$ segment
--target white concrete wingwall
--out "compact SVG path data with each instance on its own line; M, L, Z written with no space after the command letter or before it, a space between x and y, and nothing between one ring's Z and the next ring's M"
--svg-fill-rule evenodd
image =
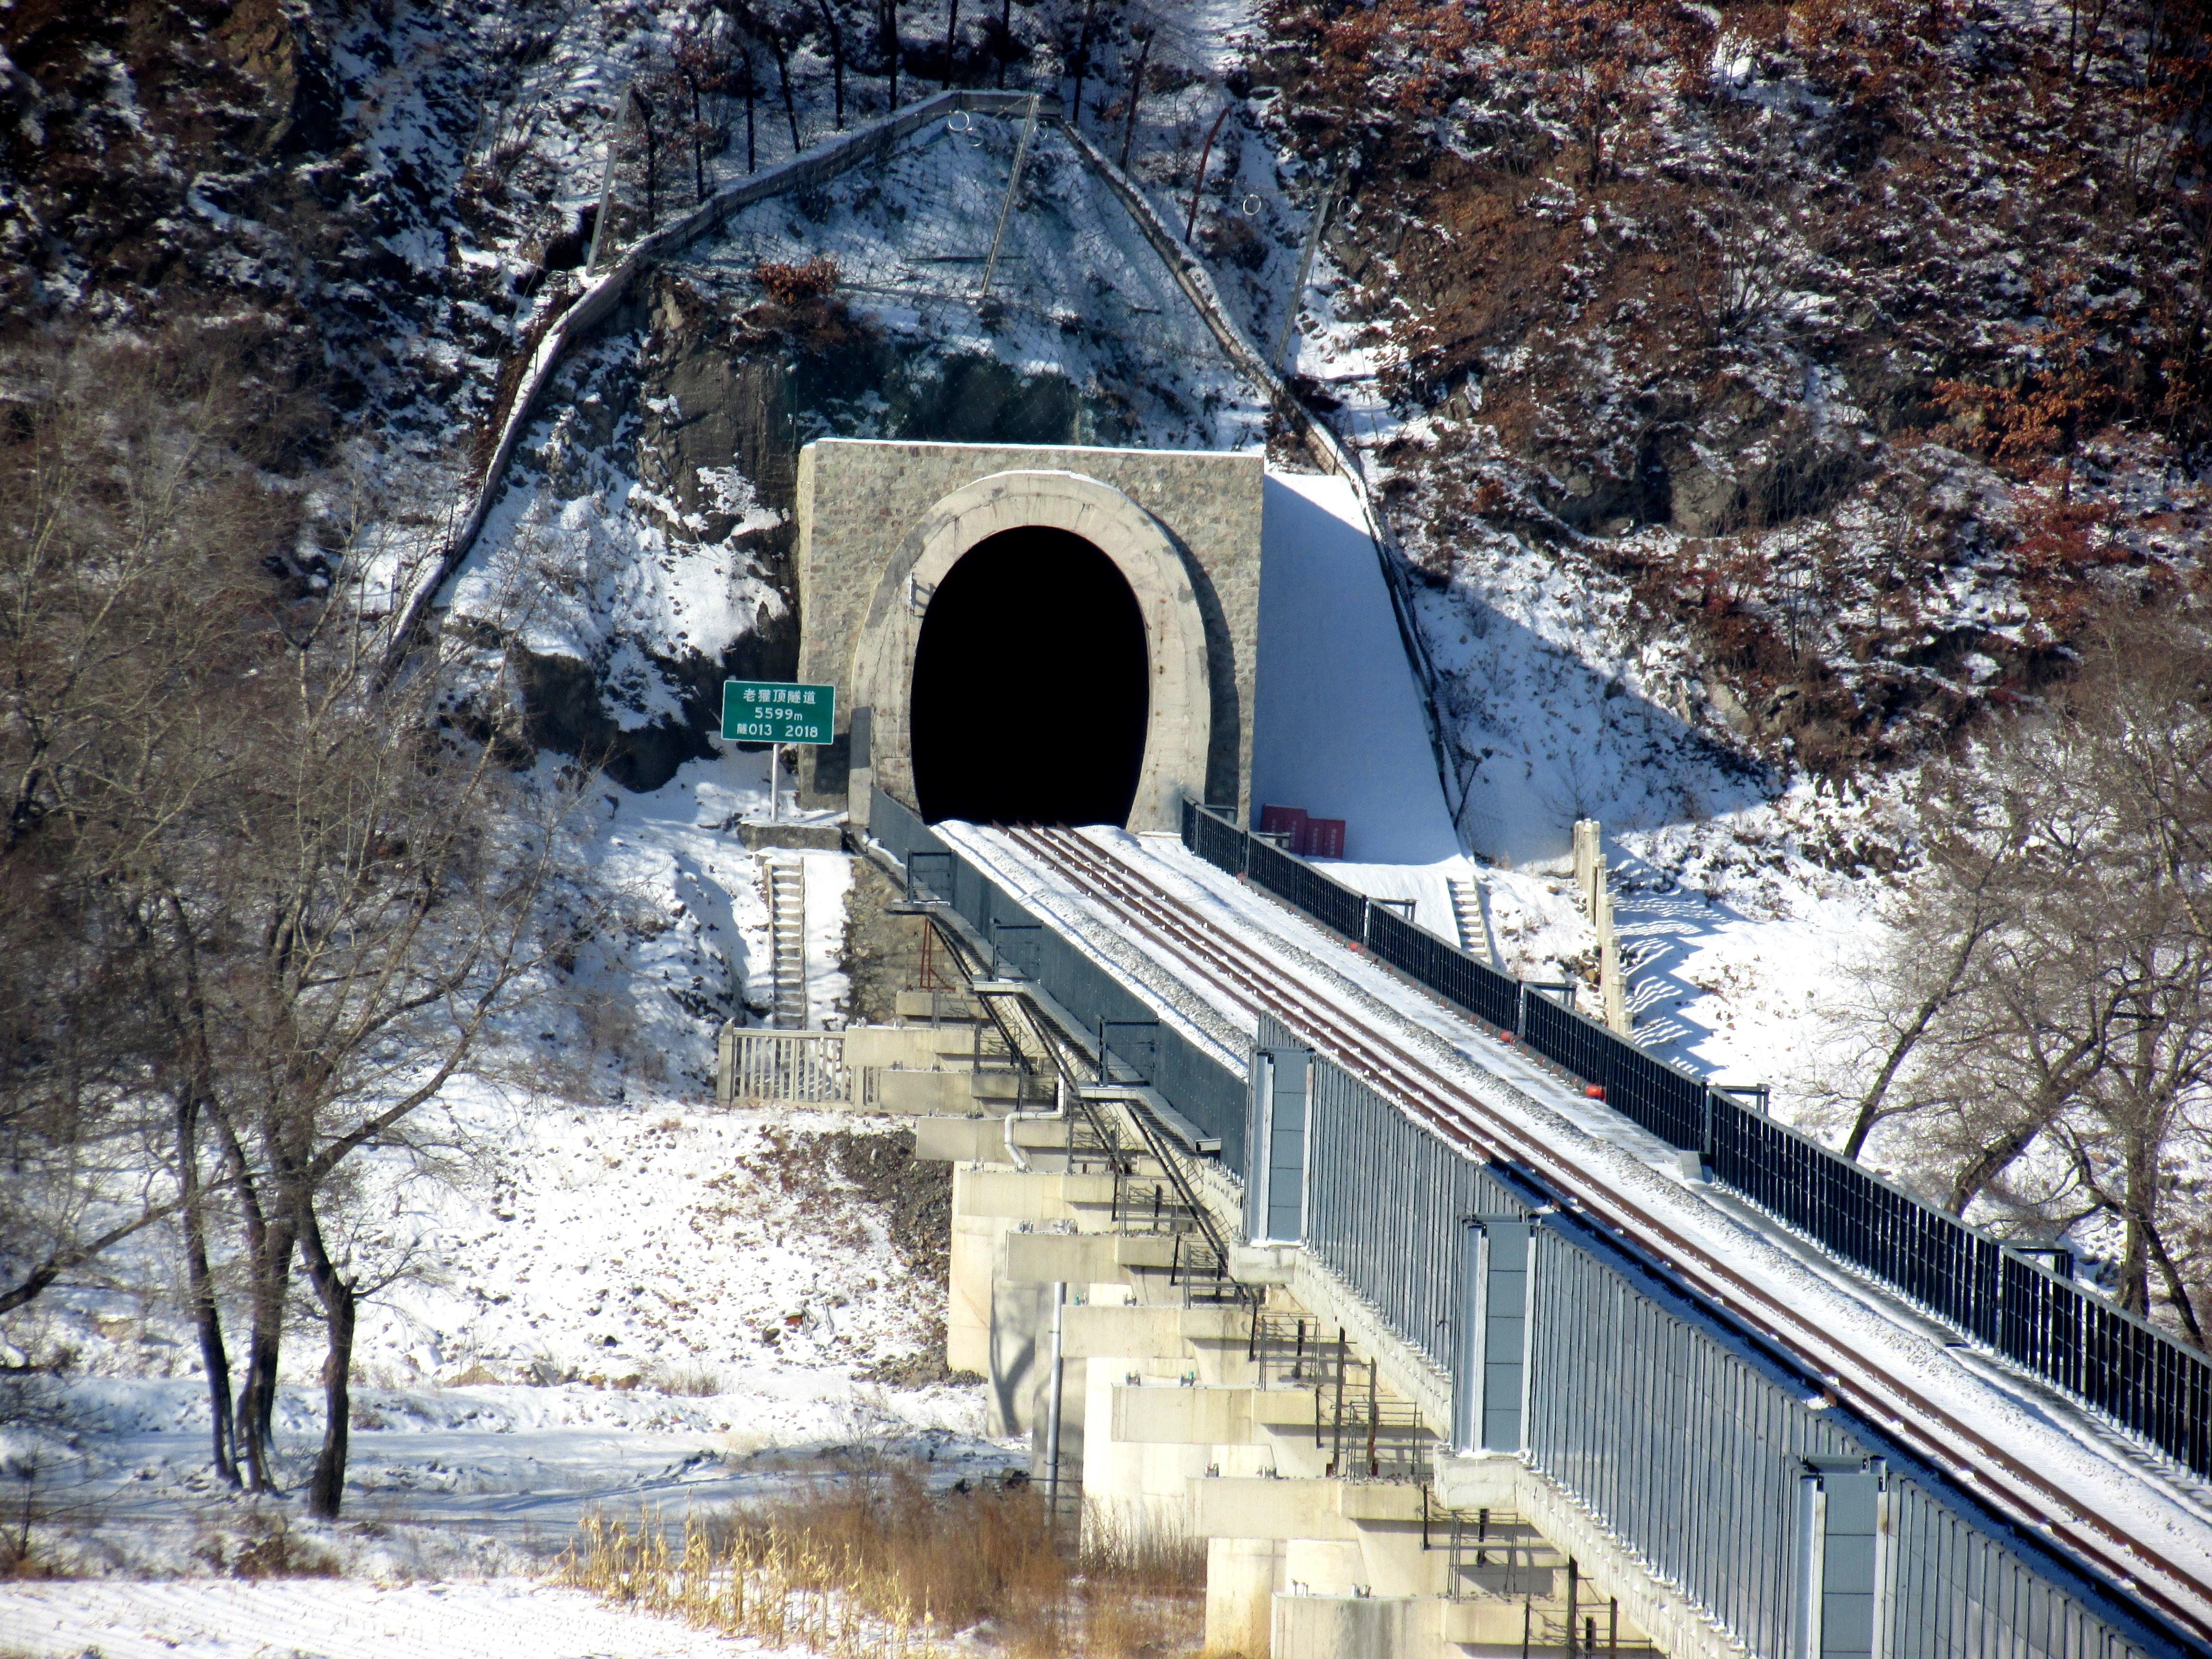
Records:
M1446 879L1466 868L1430 742L1422 696L1357 495L1342 477L1269 471L1265 481L1252 800L1255 826L1264 805L1285 805L1346 823L1346 860L1329 873L1375 896L1414 898L1419 922L1450 938L1451 897Z

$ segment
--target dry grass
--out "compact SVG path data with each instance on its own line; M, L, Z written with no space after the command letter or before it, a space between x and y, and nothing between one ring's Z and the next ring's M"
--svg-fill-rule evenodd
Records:
M193 1558L212 1571L245 1579L329 1577L343 1576L339 1559L315 1540L295 1534L289 1515L278 1509L256 1507L228 1528L214 1520L203 1521L191 1552Z
M699 1363L655 1365L647 1375L647 1385L664 1394L695 1397L711 1397L720 1393L721 1387L719 1373L711 1366Z
M593 1516L560 1564L561 1578L617 1602L773 1645L802 1645L821 1654L936 1659L963 1632L990 1650L1026 1659L1080 1654L1103 1659L1158 1659L1196 1650L1202 1623L1204 1547L1179 1540L1159 1542L1122 1525L1093 1525L1091 1546L1074 1559L1050 1538L1042 1498L1024 1486L933 1492L912 1471L895 1469L815 1486L757 1510L686 1522L678 1538L649 1513L629 1523Z

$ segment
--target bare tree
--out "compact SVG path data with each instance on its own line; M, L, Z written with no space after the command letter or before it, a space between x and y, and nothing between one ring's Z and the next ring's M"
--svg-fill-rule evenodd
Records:
M1692 298L1711 344L1723 343L1777 315L1810 263L1809 255L1776 196L1771 173L1764 173L1712 195L1692 215L1697 228L1686 240L1697 277Z
M10 790L0 842L0 1128L9 1138L11 1178L0 1185L0 1311L26 1304L57 1280L191 1202L173 1178L168 1119L155 1098L168 1079L164 1031L147 986L161 979L139 927L149 843L223 782L204 740L229 718L222 694L244 665L254 600L271 584L253 555L291 520L233 444L241 426L272 410L251 405L257 379L204 339L164 338L145 346L48 350L15 362L19 387L0 452L0 758Z
M1128 167L1151 50L1158 31L1156 26L1139 26L1136 33L1139 44L1138 57L1130 75L1127 109L1117 164L1125 171Z
M234 783L226 746L238 723L238 689L262 664L271 604L316 580L282 552L299 526L293 501L260 481L270 433L312 431L306 410L254 400L267 381L190 328L146 346L61 348L16 365L21 392L0 459L0 746L15 786L0 866L0 1113L12 1143L0 1250L11 1262L0 1312L21 1304L148 1226L176 1219L183 1240L188 1299L209 1382L217 1472L233 1479L228 1370L206 1251L210 1197L198 1155L206 1090L191 1006L196 963L174 953L161 872L166 846Z
M766 24L763 36L775 58L778 71L781 100L786 112L793 155L798 155L802 147L789 66L790 30L786 23L777 20Z
M738 36L737 74L744 111L747 172L750 173L757 170L757 110L758 83L754 52L754 33L749 29L741 29Z
M1657 55L1672 15L1650 0L1512 0L1490 11L1486 26L1579 130L1585 147L1584 185L1594 192L1602 180L1608 142L1644 95L1641 69Z
M1895 917L1891 946L1860 986L1859 1054L1834 1096L1851 1091L1845 1151L1859 1156L1880 1127L1886 1156L1936 1173L1953 1208L1988 1201L2018 1224L2046 1232L2110 1226L2118 1239L2113 1273L2121 1306L2148 1314L2154 1279L2183 1331L2202 1341L2196 1289L2208 1266L2171 1241L2202 1235L2206 1219L2172 1171L2179 1152L2212 1135L2212 945L2204 895L2212 890L2212 708L2201 629L2173 618L2115 623L2045 708L1997 725L1958 763L1934 768L1919 809L1929 854L1911 898Z
M690 31L679 38L671 53L666 74L654 78L665 83L665 97L681 96L688 108L688 118L681 127L690 142L694 166L694 202L704 202L708 196L706 161L710 153L718 153L727 135L716 106L732 80L732 52L720 22L714 27Z
M539 959L535 902L557 853L557 802L539 811L487 744L465 744L439 726L441 681L428 665L374 702L362 693L383 645L377 621L361 601L364 561L350 578L280 616L279 651L252 687L234 744L239 763L220 819L185 824L164 863L179 947L221 970L203 975L210 1047L205 1087L241 1218L252 1283L252 1328L238 1429L249 1477L257 1488L277 1484L267 1455L287 1292L296 1252L325 1314L325 1437L307 1494L314 1514L338 1513L347 1454L348 1385L361 1277L330 1239L328 1203L349 1160L364 1151L404 1145L409 1121L472 1065L493 1015Z
M271 1423L288 1295L301 1258L327 1322L325 1440L309 1493L317 1514L336 1514L343 1491L352 1325L366 1271L332 1236L331 1213L357 1153L406 1144L415 1116L475 1064L493 1015L538 960L536 899L557 858L562 799L536 794L479 744L439 722L443 682L431 662L372 694L385 624L362 599L367 562L332 562L304 540L297 493L272 489L240 437L292 430L271 406L233 407L256 380L197 344L173 371L159 350L118 349L43 364L0 443L0 755L11 784L9 836L0 844L0 1124L12 1170L0 1188L0 1312L22 1304L125 1239L173 1222L213 1407L216 1470L272 1490ZM252 1324L235 1410L210 1240L216 1226L239 1227Z
M1091 49L1096 0L1085 0L1079 22L1074 33L1071 47L1066 55L1073 77L1073 88L1067 112L1069 120L1079 126L1082 110L1083 87L1091 66Z

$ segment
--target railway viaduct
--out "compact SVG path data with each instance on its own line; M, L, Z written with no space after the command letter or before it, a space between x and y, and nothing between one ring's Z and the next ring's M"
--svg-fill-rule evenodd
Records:
M1000 1427L1032 1436L1035 1470L1066 1525L1198 1534L1208 1542L1208 1649L1274 1658L1644 1652L1815 1659L2089 1659L2212 1653L2212 1370L2073 1280L2066 1265L2011 1250L1683 1073L1247 831L1270 700L1262 670L1271 482L1258 456L854 442L810 446L799 472L802 675L836 682L850 720L804 780L816 805L851 804L854 842L892 876L957 981L915 996L935 1056L949 1017L972 1058L916 1129L921 1152L955 1164L951 1364L986 1373ZM768 1076L744 1045L789 1039L734 1032L730 1076ZM1067 821L1173 834L1136 838L1034 827Z

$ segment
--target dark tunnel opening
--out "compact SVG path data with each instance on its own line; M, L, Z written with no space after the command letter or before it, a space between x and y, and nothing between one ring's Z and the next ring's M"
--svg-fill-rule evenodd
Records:
M1148 661L1142 617L1135 596L1115 564L1093 544L1067 532L1026 526L991 537L962 556L929 599L916 650L911 703L911 745L918 806L926 820L1124 824L1133 802L1144 753L1148 703Z

